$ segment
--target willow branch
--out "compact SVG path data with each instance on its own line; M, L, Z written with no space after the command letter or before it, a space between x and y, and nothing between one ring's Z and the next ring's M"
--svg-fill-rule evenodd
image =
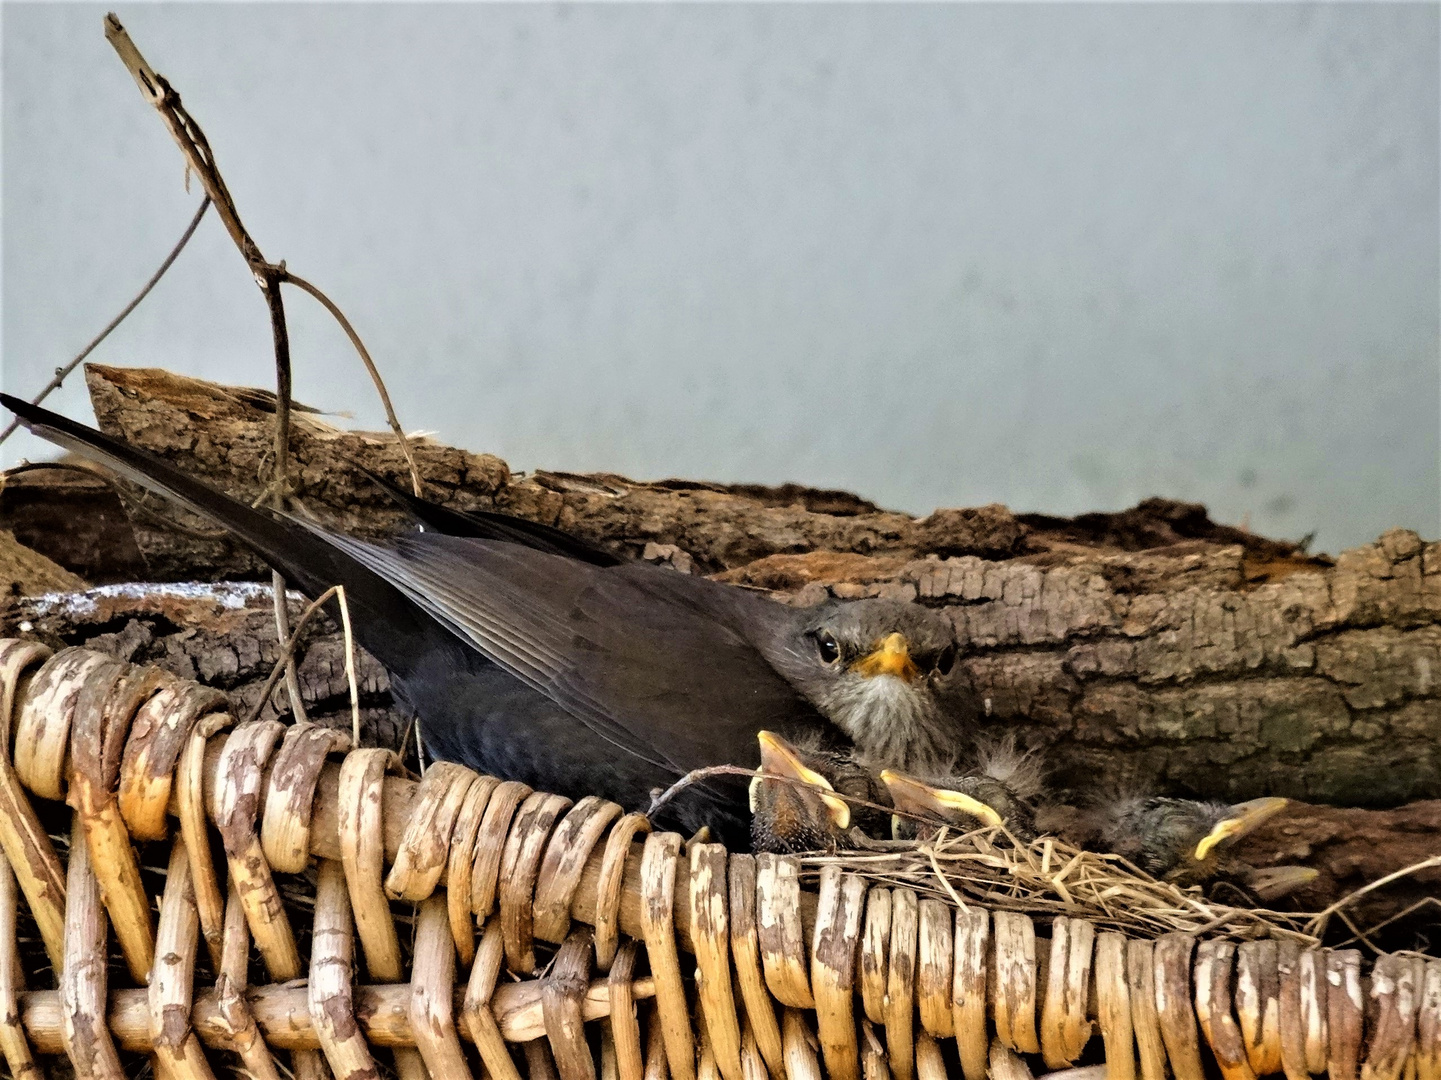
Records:
M282 654L273 667L257 701L246 718L246 722L252 722L258 718L287 665L293 665L295 652L302 632L327 600L336 595L340 586L333 586L322 594L305 609L290 636L280 638L283 648Z
M336 319L356 350L368 372L380 398L390 427L395 435L410 472L414 494L419 498L422 494L422 484L418 469L407 440L395 413L385 384L377 368L358 334L342 311L316 286L286 270L282 275L281 280L302 289L318 301Z

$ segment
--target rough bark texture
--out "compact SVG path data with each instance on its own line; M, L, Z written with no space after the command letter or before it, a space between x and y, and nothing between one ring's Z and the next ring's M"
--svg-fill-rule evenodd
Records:
M91 585L138 580L146 575L146 565L135 540L126 511L113 487L99 476L73 470L45 468L11 474L0 489L0 527L11 532L19 543L42 554Z
M84 581L43 555L23 545L9 531L0 531L0 595L21 596L56 591L72 591L84 587Z
M1241 799L1269 793L1349 805L1389 806L1441 794L1441 546L1399 529L1333 560L1306 556L1297 546L1211 523L1200 507L1154 499L1122 514L1095 514L1072 520L1013 515L1002 506L936 512L923 520L885 511L843 493L542 473L514 476L499 459L423 442L416 449L428 495L458 508L496 507L560 526L618 551L771 591L782 602L810 605L826 597L894 596L945 610L966 653L958 672L984 704L986 729L1044 748L1059 787L1076 792L1133 788ZM261 491L272 420L264 392L224 388L160 371L89 367L88 378L100 426L248 498ZM294 441L302 502L322 522L373 537L404 528L405 519L354 463L405 483L400 454L391 438L340 432L301 412ZM235 576L261 569L227 542L203 542L139 521L135 534L157 577Z
M12 600L0 615L0 636L35 637L54 647L84 645L135 663L147 663L225 691L237 721L248 717L279 655L269 584L220 583L212 584L111 585L75 593L58 593ZM352 722L342 635L326 616L319 614L302 634L297 673L310 720L348 731ZM399 746L408 720L392 703L388 673L363 650L357 650L357 679L362 705L362 740L367 745ZM259 716L269 720L289 711L282 681ZM308 603L293 593L288 604L292 626Z

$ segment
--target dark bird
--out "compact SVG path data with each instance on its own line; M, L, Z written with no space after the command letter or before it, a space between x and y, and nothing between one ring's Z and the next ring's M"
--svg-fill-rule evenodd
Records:
M1248 889L1263 900L1270 900L1316 878L1315 870L1292 866L1257 869L1237 858L1231 850L1236 842L1289 805L1284 798L1263 798L1237 804L1164 797L1122 798L1099 810L1100 841L1108 851L1120 855L1155 878L1187 887L1226 880Z
M852 847L851 831L854 827L869 835L885 822L886 812L862 803L886 805L889 798L874 771L852 750L823 746L813 739L805 739L798 746L769 731L761 731L758 736L761 774L750 782L751 835L754 852L791 853Z
M944 775L925 780L894 770L884 770L880 775L897 810L929 820L921 821L899 814L892 816L892 834L896 839L933 838L943 825L962 832L1001 825L1017 840L1027 844L1037 836L1034 805L1042 790L1040 761L1032 754L1018 753L1012 741L980 748L978 768L961 775Z
M0 397L33 433L98 462L228 528L298 589L314 598L336 583L345 587L357 638L389 671L397 698L416 712L429 756L454 761L568 795L597 794L631 807L644 807L651 792L702 766L756 763L756 734L763 729L855 746L863 755L924 773L948 759L964 731L963 704L948 680L956 654L949 623L917 605L875 599L791 609L755 593L643 563L601 564L516 520L504 535L456 536L433 531L408 534L386 544L369 543L233 500L153 455L6 394ZM706 823L731 844L747 833L745 790L740 782L720 779L688 787L667 810L668 823L690 832Z
M364 466L356 464L357 468L388 496L409 513L427 530L451 536L512 542L536 550L571 558L600 567L618 566L626 560L555 527L500 512L475 510L459 511L430 501L405 490Z

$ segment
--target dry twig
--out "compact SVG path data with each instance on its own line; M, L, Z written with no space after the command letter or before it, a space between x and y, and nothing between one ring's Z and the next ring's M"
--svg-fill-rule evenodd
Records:
M195 232L211 203L208 195L202 201L185 231L155 272L128 304L70 362L56 369L51 381L30 401L37 406L63 384L64 379L72 373L146 297L175 261ZM19 419L14 419L0 434L0 444L8 439L19 426Z

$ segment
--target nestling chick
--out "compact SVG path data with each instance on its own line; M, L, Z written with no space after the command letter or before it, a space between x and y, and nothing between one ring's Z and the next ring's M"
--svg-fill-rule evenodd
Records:
M1289 802L1282 798L1263 798L1232 805L1219 802L1160 797L1121 799L1102 809L1099 825L1102 844L1155 878L1171 882L1183 888L1225 879L1244 885L1264 900L1272 899L1316 878L1316 871L1302 867L1275 867L1259 870L1233 856L1231 849L1235 842L1281 811Z
M964 832L991 826L1004 826L1017 840L1028 842L1036 837L1033 803L1042 791L1040 763L1034 755L1017 752L1013 739L979 749L979 766L967 774L938 777L928 782L887 769L880 774L897 808ZM932 838L940 829L901 815L892 816L892 835L897 839Z
M764 730L758 735L762 774L750 781L752 847L757 852L790 853L850 847L849 832L853 825L869 832L884 816L866 807L854 807L839 795L888 805L887 795L868 766L852 751L824 748L810 741L798 746L773 733Z

